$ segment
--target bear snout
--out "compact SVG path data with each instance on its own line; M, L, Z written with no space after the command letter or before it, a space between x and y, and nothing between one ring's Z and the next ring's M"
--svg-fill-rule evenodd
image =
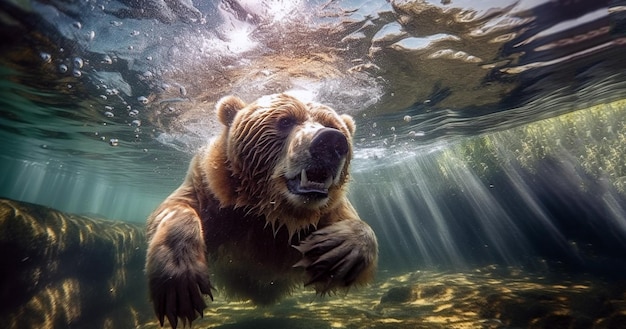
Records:
M336 167L342 159L344 157L348 154L349 148L348 140L339 130L332 128L321 128L314 136L309 147L309 151L314 162L323 167Z
M336 183L342 169L345 164L350 148L348 140L343 133L336 129L332 128L321 128L312 138L308 150L309 156L305 165L301 167L288 178L287 185L291 193L305 196L312 198L322 199L328 197L329 189L333 183Z

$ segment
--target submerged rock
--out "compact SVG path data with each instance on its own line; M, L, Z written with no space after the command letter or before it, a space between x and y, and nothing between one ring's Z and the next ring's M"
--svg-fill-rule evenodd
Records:
M381 298L380 303L383 304L403 303L413 301L417 297L412 288L413 287L403 286L401 287L394 287L388 290Z
M136 326L151 315L143 271L146 246L143 226L127 223L66 214L47 207L4 199L0 199L0 255L2 262L0 273L0 315L6 328L127 328Z

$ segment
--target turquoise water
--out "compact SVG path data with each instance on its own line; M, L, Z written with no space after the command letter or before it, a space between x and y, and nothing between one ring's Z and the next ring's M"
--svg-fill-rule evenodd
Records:
M381 272L403 273L420 269L459 270L495 263L619 278L626 266L626 166L625 43L623 7L609 2L493 1L303 1L141 2L95 0L82 2L50 1L1 1L0 10L0 197L48 206L63 211L143 224L147 216L182 180L194 151L221 131L215 119L213 105L223 95L236 94L249 102L261 95L286 91L327 104L356 118L357 126L350 197L360 214L376 231L380 244Z

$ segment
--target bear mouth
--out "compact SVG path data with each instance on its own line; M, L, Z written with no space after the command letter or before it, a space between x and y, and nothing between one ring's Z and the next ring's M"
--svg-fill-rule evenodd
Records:
M312 168L307 170L302 169L299 176L298 174L293 178L287 180L287 186L290 192L294 194L320 199L321 198L328 198L329 190L334 180L334 173L328 170Z

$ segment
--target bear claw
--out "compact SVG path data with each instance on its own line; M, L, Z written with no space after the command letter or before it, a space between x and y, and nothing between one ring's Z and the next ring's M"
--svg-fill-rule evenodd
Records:
M355 283L367 267L371 266L375 258L376 240L367 240L369 231L362 232L364 225L359 221L341 221L314 232L298 246L293 246L303 254L303 258L293 266L296 267L303 267L309 275L309 279L304 286L315 284L318 291L325 293L339 287L347 287Z
M197 275L196 280L189 278L178 277L180 278L169 277L161 282L161 284L151 281L151 285L160 287L151 291L158 292L152 297L154 308L161 326L163 326L165 318L169 321L171 328L176 329L178 325L178 318L182 318L183 326L190 324L199 316L202 317L204 308L206 308L206 304L201 294L206 294L213 300L212 291L213 287L207 279L201 275Z

